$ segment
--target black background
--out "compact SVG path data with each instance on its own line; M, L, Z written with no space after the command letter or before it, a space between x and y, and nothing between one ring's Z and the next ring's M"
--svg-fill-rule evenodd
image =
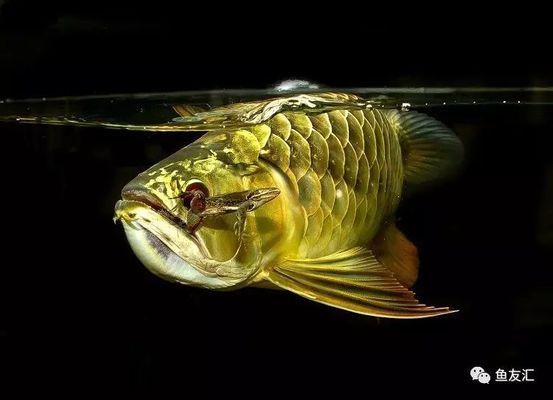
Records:
M216 394L263 396L267 393L374 397L373 388L383 382L391 392L420 385L430 390L437 387L485 389L469 380L468 370L477 364L492 372L499 368L535 368L536 384L502 384L506 387L527 389L548 382L552 374L550 337L553 332L552 219L552 107L437 108L432 114L453 128L467 145L466 166L455 180L407 199L399 211L401 229L419 246L422 268L416 291L425 302L461 309L456 315L421 321L377 320L321 306L287 293L250 289L225 294L171 285L149 274L134 257L119 226L111 224L112 209L122 186L136 174L186 143L179 135L123 134L95 129L1 125L3 157L2 190L3 259L0 270L0 341L1 391L71 393L79 397L96 391L105 395L172 391L187 399ZM522 23L536 16L520 16L504 26L477 32L474 25L487 25L487 19L452 21L455 10L440 10L442 16L400 17L391 3L383 11L336 4L300 12L294 4L276 4L267 9L237 4L187 4L85 1L77 3L5 0L0 15L0 98L252 87L263 88L286 78L303 78L333 86L514 86L553 85L553 74L540 33L524 28L527 35L521 37ZM501 385L492 383L487 392Z

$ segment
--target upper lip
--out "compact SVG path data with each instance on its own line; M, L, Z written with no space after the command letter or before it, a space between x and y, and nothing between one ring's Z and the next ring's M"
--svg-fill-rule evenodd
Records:
M147 191L138 189L127 189L122 192L122 199L129 201L136 201L146 205L154 210L170 221L174 223L180 227L186 229L188 224L178 216L169 211L161 199Z
M133 189L129 189L122 192L122 199L125 200L137 201L147 205L157 211L161 209L165 209L163 202L156 196L146 191L142 190Z

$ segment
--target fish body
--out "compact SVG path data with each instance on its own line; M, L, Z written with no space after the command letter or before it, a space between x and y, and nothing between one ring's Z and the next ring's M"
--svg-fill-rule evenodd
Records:
M165 279L212 289L237 289L248 285L280 287L321 303L368 315L403 318L426 317L450 312L447 308L432 308L418 303L408 288L416 281L418 267L416 249L394 226L394 216L406 183L419 184L436 178L459 162L462 148L456 136L438 121L419 113L372 109L336 109L318 114L295 111L278 112L262 123L238 128L212 130L193 143L142 173L123 189L122 200L116 205L116 217L121 220L134 251L148 268ZM202 206L194 211L183 199L183 193L196 193ZM271 194L261 201L251 193L261 196L269 189ZM202 192L186 190L201 185Z

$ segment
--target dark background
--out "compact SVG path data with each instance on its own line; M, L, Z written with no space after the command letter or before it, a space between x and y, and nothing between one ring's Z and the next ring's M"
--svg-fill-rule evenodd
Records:
M442 318L413 321L377 320L318 305L287 293L249 289L224 294L169 284L148 273L133 256L120 227L111 223L112 209L122 186L139 172L187 143L180 135L127 134L90 128L2 125L3 258L0 275L0 391L68 393L80 397L94 392L105 395L172 391L187 399L216 394L245 396L271 394L369 398L377 384L385 384L391 392L420 385L430 391L438 386L493 391L500 383L486 389L470 381L468 371L477 364L488 370L534 368L536 384L502 384L510 389L547 385L552 373L550 340L553 332L553 176L551 107L502 107L440 108L431 113L454 129L466 144L467 160L458 178L405 200L399 213L401 230L420 248L422 270L415 290L426 303L456 307L461 312ZM366 11L337 3L301 12L295 5L277 4L265 11L256 6L154 2L51 2L5 0L0 11L0 97L16 98L200 89L263 88L285 78L304 78L331 86L553 86L552 65L535 24L521 36L522 23L539 15L539 10L482 33L474 27L488 24L487 17L451 20L457 10L440 10L440 17L397 16L396 4Z

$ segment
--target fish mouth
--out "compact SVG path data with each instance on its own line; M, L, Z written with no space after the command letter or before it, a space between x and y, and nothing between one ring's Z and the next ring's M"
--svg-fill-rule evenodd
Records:
M186 221L186 213L182 216L172 211L171 206L163 197L158 196L156 192L152 192L138 185L129 185L122 190L121 199L115 206L114 222L119 220L137 228L149 230L153 234L157 236L176 253L184 256L184 249L180 243L181 240L192 242L197 248L202 259L208 259L223 262L227 261L235 256L241 245L235 234L231 231L233 238L229 238L221 243L220 236L223 232L220 226L206 224L205 229L192 229L192 225ZM168 237L167 232L172 232Z
M202 264L201 260L209 259L209 255L202 241L194 233L190 233L186 228L186 222L169 211L163 201L155 195L143 190L123 190L122 200L118 201L115 207L115 220L121 220L123 226L128 239L134 252L146 267L155 274L170 280L190 285L202 285L209 281L217 287L225 285L218 282L216 276L213 272L200 267L198 263Z
M120 220L134 219L134 213L125 212L125 206L130 203L138 204L152 211L170 224L179 229L182 233L196 244L205 257L207 255L204 246L201 245L200 241L195 232L190 232L187 225L186 221L169 211L163 201L155 195L145 190L137 189L125 189L122 193L122 199L115 205L115 215L114 220ZM150 232L153 236L157 236L155 232ZM148 230L143 224L139 224L145 229Z
M186 285L216 289L228 287L231 283L220 278L217 274L199 267L198 262L201 264L203 257L201 250L196 241L188 234L181 236L174 231L179 228L163 217L154 224L149 222L150 218L154 219L157 213L153 208L147 207L142 203L138 203L134 200L122 200L117 207L125 207L125 202L132 203L142 209L136 209L137 213L143 214L138 219L129 219L124 216L125 211L120 211L123 227L129 243L134 253L146 268L156 275L164 279ZM179 237L184 241L177 245L170 237ZM164 229L156 229L156 224L166 225ZM183 251L192 253L187 256Z
M184 230L191 236L195 237L194 233L189 231L186 222L178 216L169 211L161 199L147 191L136 189L130 189L122 191L122 197L123 201L131 201L143 204Z

